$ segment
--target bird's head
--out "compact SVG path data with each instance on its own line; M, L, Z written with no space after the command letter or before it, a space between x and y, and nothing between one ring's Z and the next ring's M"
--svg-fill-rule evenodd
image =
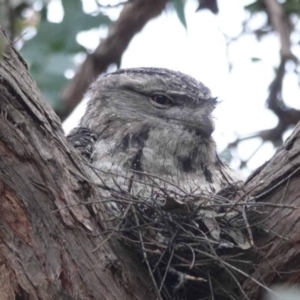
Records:
M136 69L125 69L114 72L101 77L93 84L88 94L90 99L86 113L82 120L82 124L91 126L91 120L99 120L99 122L107 116L121 120L127 124L134 122L140 122L150 124L154 126L172 126L177 125L188 131L194 132L198 135L205 137L210 137L214 129L211 113L216 105L216 99L212 98L210 90L200 82L189 76L184 74L166 69L154 68L138 68Z

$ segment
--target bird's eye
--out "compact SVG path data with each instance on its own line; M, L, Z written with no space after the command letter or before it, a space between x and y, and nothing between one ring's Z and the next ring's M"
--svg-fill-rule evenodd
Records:
M173 103L169 98L164 95L154 94L156 95L152 95L150 99L152 104L157 107L161 108L165 108L169 107L174 104Z

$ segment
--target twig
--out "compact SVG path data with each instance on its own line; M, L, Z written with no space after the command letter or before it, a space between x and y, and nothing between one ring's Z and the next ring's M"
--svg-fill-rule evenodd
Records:
M120 227L123 221L124 220L120 220L122 221L118 223L115 230L112 232L111 233L108 237L97 246L92 252L93 253L103 246L118 230ZM130 209L132 205L133 204L129 204L126 209L123 215L122 219L126 217L126 216Z
M143 253L143 256L147 266L149 273L150 276L154 285L155 289L158 299L162 300L160 293L160 290L159 290L152 272L150 264L148 260L147 252L146 252L144 243L142 235L140 229L139 232L139 236L142 249ZM133 212L137 227L138 225L139 227L139 220L137 216L136 211L134 206L131 207Z
M208 269L207 273L209 285L211 296L211 300L212 300L216 299L214 297L214 293L211 280L210 272Z
M159 291L160 293L163 286L166 279L167 274L168 274L171 262L173 258L174 252L174 247L173 247L169 258L168 261L168 263L165 270L164 275L161 281L161 284L159 288Z
M251 229L249 225L249 223L245 210L245 206L243 206L242 209L242 214L245 222L249 237L251 247L252 246L254 245L253 236Z

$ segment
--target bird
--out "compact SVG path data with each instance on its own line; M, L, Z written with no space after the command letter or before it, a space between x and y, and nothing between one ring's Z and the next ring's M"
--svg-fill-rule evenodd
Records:
M122 190L143 197L153 197L155 190L159 191L163 188L168 193L183 192L187 194L206 192L215 193L235 180L235 173L219 157L216 150L216 144L212 136L214 129L214 120L212 114L218 102L209 89L201 82L190 76L177 71L161 68L132 68L119 70L101 76L92 84L86 95L88 102L86 110L77 127L70 132L68 138L94 169L94 180L100 182L110 188Z
M210 288L203 283L207 271L193 262L207 260L206 251L213 259L211 269L221 261L217 254L220 248L233 248L235 244L245 249L251 245L234 223L245 218L234 207L222 206L223 200L230 203L219 193L234 185L238 178L228 165L221 160L217 153L217 147L212 135L214 128L213 111L218 102L209 89L201 82L181 72L160 68L132 68L119 70L101 76L92 84L85 97L88 101L86 110L77 127L73 129L67 137L89 166L91 179L100 190L99 197L88 209L94 217L100 216L106 233L110 233L107 238L117 231L119 240L129 246L148 264L154 284L167 287L168 295L165 299L170 299L170 294L174 294L176 299L186 299L186 292L189 286L192 291L201 290L199 297ZM152 276L159 267L164 278ZM186 269L181 262L192 260L193 272L189 263ZM201 282L185 278L196 278L194 274L201 274ZM168 287L164 282L166 278L171 282ZM176 266L175 257L183 258L176 261L180 267ZM108 217L102 218L103 209ZM224 270L222 264L218 271Z

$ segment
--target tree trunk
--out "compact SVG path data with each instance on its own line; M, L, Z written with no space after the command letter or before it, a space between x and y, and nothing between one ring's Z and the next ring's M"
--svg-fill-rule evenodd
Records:
M244 282L243 286L250 299L259 299L264 291L254 282L253 278L269 286L273 284L279 284L294 285L300 283L300 213L299 209L300 205L300 123L298 123L293 133L287 140L282 147L278 148L274 157L263 166L246 184L244 190L244 194L248 199L252 198L261 203L268 203L268 205L264 205L259 208L261 215L257 222L263 230L262 232L254 232L255 247L259 250L260 254L253 262L255 269L250 272L250 277Z
M0 299L150 299L155 299L147 274L141 264L121 245L113 237L97 250L93 250L106 239L102 235L101 220L96 220L84 205L77 205L87 199L97 199L97 192L92 186L86 173L81 159L65 138L60 121L43 98L29 74L24 61L1 32L0 42L7 47L2 58L0 69L0 273ZM63 208L69 206L68 210Z
M105 209L97 217L84 205L77 205L87 200L94 201L100 198L85 171L86 166L64 136L59 119L43 98L29 74L26 65L18 53L9 43L2 32L0 44L7 47L0 66L0 234L0 299L138 299L145 300L157 298L145 267L134 255L119 243L113 235L108 241L102 234L105 227ZM239 196L240 201L254 199L258 202L269 202L269 205L258 207L261 217L257 221L261 230L253 230L254 244L260 255L249 255L251 266L243 276L242 285L250 299L260 299L264 290L256 281L269 285L273 283L283 282L293 284L300 281L300 252L299 248L300 236L300 215L298 209L292 209L291 205L298 207L300 200L300 152L300 126L298 125L292 135L269 162L257 171L248 181Z

